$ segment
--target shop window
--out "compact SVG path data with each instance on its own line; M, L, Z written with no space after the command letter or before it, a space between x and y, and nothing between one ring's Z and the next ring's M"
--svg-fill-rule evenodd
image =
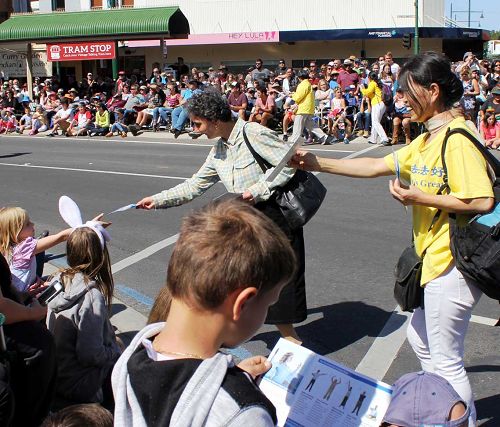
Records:
M122 7L134 7L134 0L122 0L121 5L122 3Z
M57 10L64 11L65 9L65 0L52 0L52 6L53 10Z
M103 0L91 0L91 8L94 9L102 9L103 5Z

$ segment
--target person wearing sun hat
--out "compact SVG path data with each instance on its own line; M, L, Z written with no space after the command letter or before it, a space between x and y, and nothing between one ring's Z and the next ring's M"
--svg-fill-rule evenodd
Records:
M448 381L436 374L420 371L404 375L393 384L394 388L390 404L383 419L382 427L420 427L424 426L447 427L467 427L470 410Z

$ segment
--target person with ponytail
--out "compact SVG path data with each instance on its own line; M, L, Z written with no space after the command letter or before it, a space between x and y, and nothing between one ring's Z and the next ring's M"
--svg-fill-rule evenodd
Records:
M457 133L449 137L445 152L448 175L449 191L444 194L436 194L443 183L443 172L441 150L448 129L461 128L475 136L473 125L465 120L462 111L453 107L463 96L463 84L451 70L449 61L443 54L428 52L409 59L399 72L399 82L412 113L412 121L423 123L428 131L419 136L408 145L397 151L397 155L390 154L383 158L331 159L321 158L305 151L297 151L291 162L292 167L353 177L374 177L394 175L397 169L395 161L399 163L400 178L389 182L389 190L394 199L413 210L413 235L416 252L423 260L421 285L424 289L424 308L415 308L407 332L409 342L420 361L423 370L437 374L446 379L454 388L471 410L469 425L475 425L476 414L472 391L464 366L464 342L472 311L482 294L475 283L463 277L456 267L450 248L449 215L455 213L459 224L465 223L476 214L489 212L494 204L492 186L484 157L467 137ZM437 209L442 212L435 221Z
M386 107L382 98L382 90L383 84L380 80L376 71L371 71L368 76L368 84L365 88L361 88L362 95L370 99L371 109L372 131L368 141L370 144L377 144L377 137L380 138L382 145L391 145L389 140L381 123L382 118L386 111Z

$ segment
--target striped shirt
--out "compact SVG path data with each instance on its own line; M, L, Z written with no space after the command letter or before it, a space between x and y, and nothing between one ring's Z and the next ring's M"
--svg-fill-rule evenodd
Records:
M272 165L277 165L287 152L289 147L281 141L276 133L267 128L256 123L248 123L238 118L227 142L220 137L208 155L203 165L193 176L177 186L154 195L153 200L156 208L163 208L180 205L188 202L207 191L214 184L221 181L229 193L242 193L249 190L256 202L268 200L275 188L283 186L295 173L294 169L285 167L271 183L265 181L266 176L271 173L272 168L264 174L246 145L243 135L243 126L250 143L255 151Z

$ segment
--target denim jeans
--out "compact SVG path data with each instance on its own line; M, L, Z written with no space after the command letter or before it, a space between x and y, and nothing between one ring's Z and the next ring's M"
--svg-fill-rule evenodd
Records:
M158 123L158 119L159 117L162 119L166 122L168 121L167 116L172 113L174 109L173 108L163 107L156 107L153 111L153 124L157 124Z
M181 107L176 107L172 112L172 128L181 131L189 117L187 111L184 107L180 106Z
M359 112L357 118L359 121L358 129L360 130L369 131L371 126L371 116L370 112Z
M126 126L119 122L115 122L112 126L111 128L111 132L125 132L127 131Z
M443 274L427 283L424 292L424 309L417 308L413 313L407 332L408 340L419 360L424 371L432 372L446 379L471 409L471 415L469 419L469 426L474 425L476 418L476 413L472 391L464 366L464 342L472 311L482 294L475 284L465 279L455 266L451 265Z

